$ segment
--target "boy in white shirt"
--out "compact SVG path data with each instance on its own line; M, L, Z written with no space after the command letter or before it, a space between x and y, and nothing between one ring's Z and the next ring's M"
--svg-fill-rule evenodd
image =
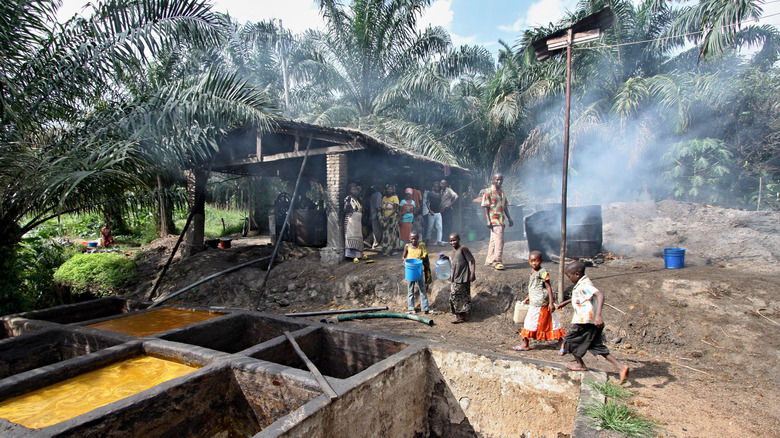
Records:
M567 364L568 369L574 371L586 371L588 370L582 358L588 350L594 355L601 355L618 369L621 384L627 379L630 367L618 361L611 355L608 349L601 341L604 323L601 315L604 299L603 294L596 288L585 274L585 266L582 262L576 261L566 266L564 273L575 286L572 293L572 298L563 302L556 307L560 309L571 303L573 304L574 314L572 321L572 330L564 337L564 352L573 354L575 360L575 364ZM592 301L596 297L595 307Z

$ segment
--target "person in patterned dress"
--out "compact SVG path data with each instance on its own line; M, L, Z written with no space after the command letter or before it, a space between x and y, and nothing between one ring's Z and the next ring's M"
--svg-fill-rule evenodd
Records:
M555 306L548 272L542 266L542 252L533 250L529 255L529 264L532 269L529 280L528 289L528 296L523 302L530 304L521 332L522 344L512 348L517 351L526 351L530 349L529 339L544 340L559 340L559 355L563 355L563 339L565 333L555 312Z
M491 233L487 257L485 263L486 266L493 266L498 270L504 270L502 258L504 239L503 239L506 222L511 228L513 225L513 221L509 213L507 197L501 187L503 182L503 175L497 172L493 177L492 182L492 186L484 191L481 205L484 210L487 227Z

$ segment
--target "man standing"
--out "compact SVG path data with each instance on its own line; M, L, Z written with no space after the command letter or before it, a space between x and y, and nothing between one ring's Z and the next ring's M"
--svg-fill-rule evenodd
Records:
M455 203L458 199L458 195L448 186L448 182L444 179L440 181L441 197L441 204L440 204L442 220L442 235L448 236L453 232L452 228L453 222L453 208Z
M431 245L431 239L434 238L433 244L440 245L444 245L442 238L442 220L440 208L440 183L437 181L433 183L432 190L425 190L423 197L423 213L426 220L426 228L425 239L428 245Z
M371 188L373 192L370 197L370 223L371 221L373 240L372 249L375 249L380 246L382 238L382 229L378 218L378 214L381 213L382 205L382 194L376 185L372 185Z
M418 188L418 186L421 190L424 186L421 178L419 178L416 186L412 187L413 191L412 199L414 200L415 205L413 221L411 229L419 234L421 241L424 237L423 218L423 207L422 209L423 201L423 193Z
M492 186L484 191L482 202L481 204L484 210L487 228L491 230L488 252L485 264L487 266L493 265L498 270L503 270L504 266L502 262L504 228L507 220L510 227L513 227L513 221L509 213L507 198L501 187L503 182L503 175L497 172L493 177L492 182Z

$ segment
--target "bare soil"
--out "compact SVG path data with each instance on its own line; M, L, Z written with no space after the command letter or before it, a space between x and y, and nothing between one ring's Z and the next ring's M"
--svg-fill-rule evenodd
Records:
M661 423L660 437L777 436L780 425L780 337L780 302L777 297L780 287L780 213L740 211L674 201L608 204L603 206L605 262L588 268L587 273L605 296L606 341L614 356L632 367L626 387L635 394L629 402L639 414ZM372 263L342 263L334 267L320 263L318 250L285 244L262 292L267 263L261 262L213 280L180 295L176 300L203 305L252 308L273 313L290 313L382 305L400 313L406 310L406 287L400 255L386 257L368 250ZM438 314L430 316L436 323L432 327L407 320L379 319L337 323L364 329L406 335L473 348L559 362L571 360L557 355L556 343L531 343L532 351L517 353L510 348L520 342L519 327L511 321L514 300L524 297L530 269L527 262L528 249L525 240L505 244L504 272L482 266L487 251L486 241L464 242L478 258L477 280L472 286L474 305L469 323L450 325L447 282L435 280L428 297ZM158 293L161 297L217 272L251 260L271 255L272 247L265 236L233 240L232 249L204 251L185 260L175 260ZM176 240L172 236L153 242L142 254L135 279L126 291L129 296L145 298ZM662 252L664 247L686 247L686 268L665 270ZM618 378L608 362L588 355L586 364L610 372L610 379ZM544 262L557 290L558 264ZM571 313L566 309L558 315L568 330ZM449 252L452 248L432 247L429 253Z

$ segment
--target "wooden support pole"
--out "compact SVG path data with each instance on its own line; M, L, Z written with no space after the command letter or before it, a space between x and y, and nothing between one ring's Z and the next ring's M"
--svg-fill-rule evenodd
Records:
M285 336L291 344L293 348L298 355L304 362L323 391L332 400L338 399L338 395L333 389L324 377L319 371L316 366L312 363L301 349L289 332L284 332Z
M564 147L562 179L561 210L561 236L560 257L559 272L558 301L559 303L564 301L564 280L567 227L566 229L567 215L567 181L568 177L570 122L571 94L572 56L572 45L573 31L569 27L567 35L567 60L566 83L565 125L564 140Z

